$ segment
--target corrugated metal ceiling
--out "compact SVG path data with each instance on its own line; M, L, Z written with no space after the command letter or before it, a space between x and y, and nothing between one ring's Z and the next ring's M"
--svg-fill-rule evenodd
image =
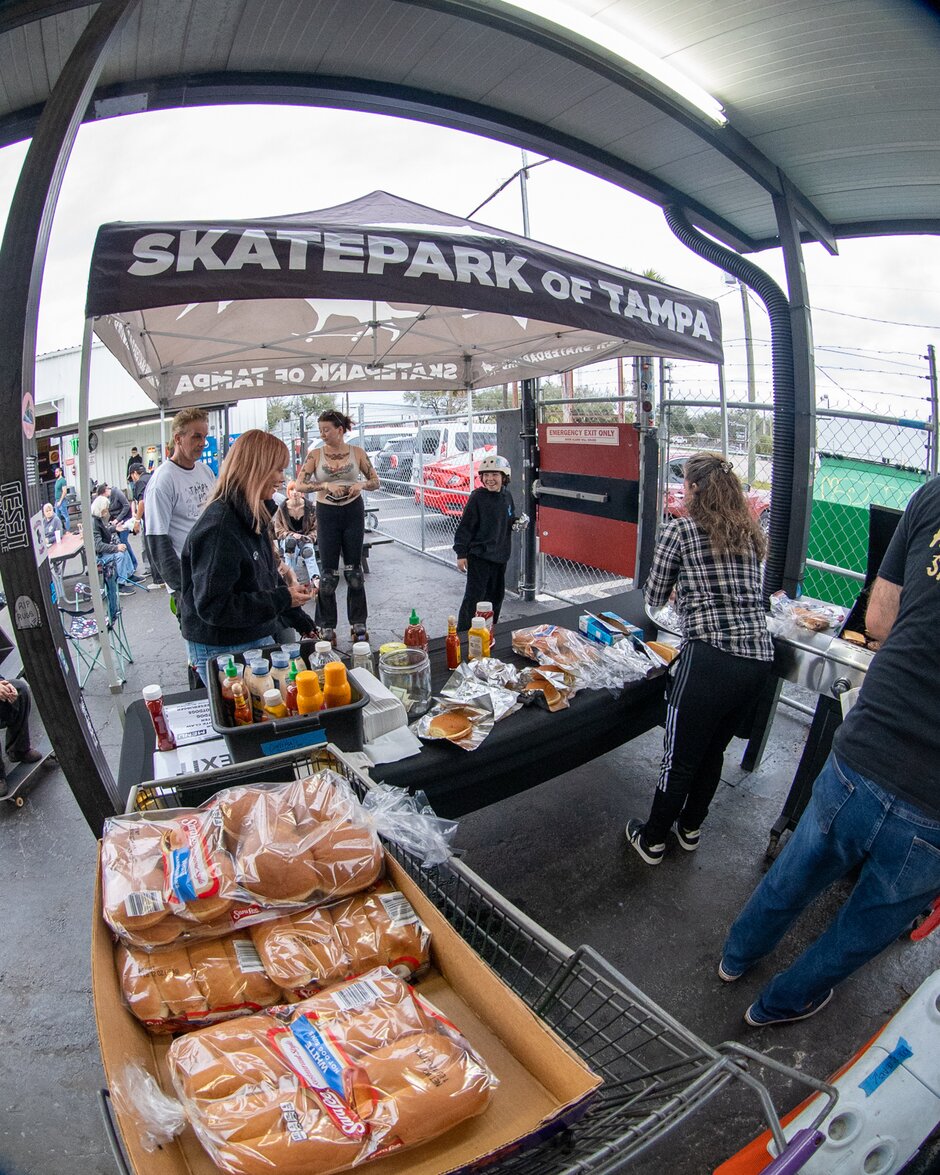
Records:
M570 6L617 31L636 38L696 81L724 105L730 126L718 129L610 55L494 0L141 0L106 65L91 116L204 102L286 100L412 114L493 135L576 164L659 201L682 200L699 223L746 250L773 244L777 233L772 198L782 172L796 190L808 235L939 231L940 174L940 22L927 4L906 0L571 0ZM0 2L0 145L26 136L94 8L62 0Z

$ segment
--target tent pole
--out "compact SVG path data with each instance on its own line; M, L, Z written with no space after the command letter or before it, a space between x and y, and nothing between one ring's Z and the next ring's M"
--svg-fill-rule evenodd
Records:
M521 436L523 447L523 491L524 511L529 517L529 525L523 532L520 595L523 600L530 601L535 600L536 572L537 533L536 517L537 503L533 488L538 472L536 389L537 380L525 378L521 383L522 400L521 411L522 427Z
M83 536L89 587L98 633L98 641L109 678L110 691L113 695L123 693L122 681L117 673L113 651L109 638L108 620L105 610L95 548L93 518L91 512L91 493L89 435L89 395L91 348L93 322L89 317L85 322L82 347L78 407L78 475L79 487L83 489L82 500L88 502L87 509L83 509ZM123 726L123 707L118 707Z

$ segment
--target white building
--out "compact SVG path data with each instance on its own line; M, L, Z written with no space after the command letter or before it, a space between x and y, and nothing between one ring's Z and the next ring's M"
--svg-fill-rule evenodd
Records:
M160 463L162 450L160 412L105 347L96 341L92 346L89 413L91 441L90 474L94 480L104 480L120 488L124 487L128 455L135 445L148 465ZM35 385L38 473L40 481L49 484L49 496L56 464L61 464L70 485L82 496L77 483L77 431L81 346L38 356L36 364ZM228 429L230 436L252 428L266 428L266 399L241 400L228 409ZM210 410L210 446L220 453L226 423L224 410ZM169 429L170 414L166 421L166 442L170 442Z

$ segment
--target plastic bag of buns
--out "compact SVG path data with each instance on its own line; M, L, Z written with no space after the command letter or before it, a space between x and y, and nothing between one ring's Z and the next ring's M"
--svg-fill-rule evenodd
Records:
M168 1070L188 1121L217 1167L231 1175L326 1175L440 1135L486 1109L497 1082L490 1070L453 1025L388 970L380 968L300 1003L213 1025L177 1038L167 1053Z
M148 949L192 938L214 938L296 907L335 900L371 886L382 874L383 856L377 833L343 779L327 769L304 780L225 789L198 809L179 809L114 817L106 822L102 842L102 894L105 920L123 942Z
M119 944L115 952L115 961L125 1003L134 1016L155 1034L188 1031L217 1021L255 1012L286 1000L285 992L269 978L249 934L243 931L218 939L187 943L151 951Z
M514 652L537 662L543 669L566 675L569 680L568 697L573 697L579 689L619 688L627 681L643 675L634 672L632 667L619 663L619 658L609 656L605 647L567 628L548 624L542 624L529 628L514 630L512 634L512 647Z
M387 882L381 882L365 893L354 895L338 903L313 908L253 926L250 933L260 961L268 977L296 998L308 997L321 989L378 966L386 966L402 978L416 978L428 968L430 935L403 894Z

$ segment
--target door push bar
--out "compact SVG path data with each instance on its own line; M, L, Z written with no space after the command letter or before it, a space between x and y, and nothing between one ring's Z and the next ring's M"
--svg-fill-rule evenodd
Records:
M543 486L539 480L535 480L532 489L536 497L547 496L552 496L597 503L607 503L610 499L607 493L600 494L561 488Z

